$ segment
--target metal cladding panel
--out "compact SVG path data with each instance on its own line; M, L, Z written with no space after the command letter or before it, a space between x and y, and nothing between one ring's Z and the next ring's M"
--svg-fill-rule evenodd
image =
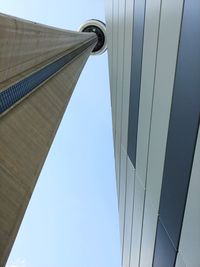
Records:
M116 107L117 105L116 114L116 122L115 143L116 151L118 151L118 156L116 159L117 163L116 170L117 174L119 177L119 211L120 223L121 243L123 247L124 218L125 202L126 177L126 145L124 149L121 143L121 134L122 130L121 126L122 120L122 111L123 89L124 67L124 43L125 31L124 33L125 27L124 28L125 20L125 0L119 0L118 3L118 41L117 39L118 45L117 71L116 84Z
M127 149L129 157L133 165L133 169L135 166L135 161L132 156L136 151L136 147L134 147L136 141L135 138L137 134L137 129L135 129L137 122L137 118L138 114L134 115L136 110L138 113L139 101L141 74L142 63L143 43L144 24L145 18L145 7L146 1L140 1L134 0L133 20L132 51L132 56L130 80L130 88L129 111L128 132L128 136L127 145ZM139 254L141 233L142 219L142 210L144 190L138 179L135 183L133 198L133 203L130 203L132 212L131 236L130 254L128 258L128 252L123 251L125 258L125 264L128 264L128 259L130 266L134 266L139 263ZM126 247L129 247L127 243L129 239L126 235ZM130 223L126 223L127 227L129 227ZM127 220L126 216L124 220ZM134 137L134 133L136 134Z
M158 215L158 211L156 207L152 204L151 198L150 200L149 195L146 195L144 206L143 222L142 233L140 249L140 267L152 267L153 256L154 250L155 238Z
M144 36L143 53L141 81L140 98L139 112L138 125L137 144L136 163L136 179L140 180L144 187L146 187L146 174L147 170L148 148L150 131L151 115L153 92L155 79L156 59L158 43L159 20L160 18L160 8L161 4L160 0L146 1L145 23L144 32ZM154 207L150 207L150 203L145 203L146 195L146 190L144 196L144 202L142 208L142 217L140 242L139 261L140 266L151 266L152 258L153 253L149 247L149 244L154 245L154 241L155 237L154 232L149 232L149 229L154 227L154 224L157 219L157 212Z
M122 89L123 87L122 112L121 133L121 142L124 148L127 150L128 127L129 107L130 84L131 80L131 64L132 56L131 58L132 50L132 34L133 16L134 0L128 0L126 2L124 29L124 59L123 64L124 62L123 77L123 82Z
M188 194L184 217L183 224L180 241L179 250L184 261L187 266L198 266L200 262L200 255L199 251L200 245L200 210L199 206L200 186L200 130L199 128L198 138L196 148L191 176ZM177 267L178 263L176 266Z
M153 263L153 267L171 267L175 265L176 255L176 249L174 248L172 243L160 220L158 220L157 229L157 236L155 246L155 251Z
M176 263L175 267L187 267L184 261L180 252L178 252L177 256ZM190 266L194 266L192 265L187 265ZM198 266L197 264L196 266Z
M131 242L132 230L132 224L133 208L134 190L135 192L134 186L135 188L135 171L131 161L130 160L127 155L127 177L126 192L126 196L125 215L125 220L124 233L123 248L122 261L122 265L125 267L129 267L130 259Z
M122 145L121 147L121 151L120 168L120 192L119 207L119 211L120 229L120 235L121 239L122 249L123 250L124 229L125 212L126 198L126 193L127 175L127 154Z
M200 18L199 14L200 10L200 2L196 0L185 1L182 26L177 65L173 97L166 150L165 163L159 211L161 220L176 249L178 248L184 213L187 196L193 161L197 137L199 125L200 113L200 77L199 73L200 65Z
M141 87L140 94L139 116L138 125L137 147L136 164L136 174L145 187L146 181L146 175L148 159L148 151L151 122L153 99L155 80L156 64L158 44L158 38L160 18L161 0L147 0L146 5L145 25L144 34L143 56L142 67Z
M132 48L132 36L133 4L134 0L124 0L122 1L114 0L107 3L106 15L108 39L108 51L110 74L111 96L112 111L113 125L114 147L116 167L116 180L118 196L118 202L119 208L122 250L123 250L124 230L124 221L126 206L126 189L127 157L127 146L128 124L129 97L130 87L131 60Z
M119 0L118 3L118 31L117 42L118 52L116 66L117 64L116 73L116 102L115 121L116 119L115 125L116 129L115 134L115 145L117 151L118 149L119 153L119 163L117 167L117 172L120 177L120 162L121 142L121 128L122 116L122 112L123 86L124 65L124 32L125 12L125 0Z
M117 173L117 181L123 257L122 262L123 266L132 267L152 267L153 257L155 245L154 266L170 266L175 264L177 249L171 241L163 220L161 212L158 223L157 236L156 231L159 210L162 181L169 135L171 121L170 117L171 109L174 109L174 99L176 92L174 85L178 76L176 71L183 10L184 0L160 0L132 1L132 9L129 1L117 1L113 0L112 5L112 26L112 47L108 48L110 62L111 84L112 101L116 167ZM129 188L130 181L129 172L129 157L135 174L133 190ZM181 140L189 130L183 127L179 135ZM128 32L127 27L132 30L132 37L128 39ZM127 24L131 19L123 18L127 13L132 19L132 23ZM191 63L191 57L184 55L189 64ZM191 94L193 87L184 95ZM177 156L180 151L176 151L173 156ZM190 97L184 97L185 100L190 101ZM200 99L198 94L195 103ZM198 51L197 57L193 62L198 61ZM124 40L120 39L124 33ZM166 193L171 188L167 187ZM193 151L196 144L193 143ZM163 238L164 244L160 243ZM190 84L193 85L194 79ZM123 67L118 65L122 63ZM164 255L163 261L161 255ZM191 34L195 33L191 30Z
M158 213L161 186L168 127L175 71L182 11L182 2L178 1L175 4L174 1L147 1L146 8L145 33L144 38L142 78L141 85L140 106L136 164L136 177L141 180L145 187L145 203L143 206L143 217L140 250L140 266L152 266L154 248L154 244L156 232L156 224ZM152 49L152 53L148 53L148 44ZM151 223L148 222L150 217Z
M135 179L134 195L133 208L132 227L131 245L130 262L130 266L138 266L139 264L140 251L141 233L143 216L143 208L144 196L145 190L139 179Z
M137 179L140 179L145 188L146 186L149 142L150 133L153 98L155 80L156 64L158 44L158 39L160 20L161 4L161 0L147 0L146 4L145 25L144 32L143 57L142 66L141 89L140 94L140 100L138 124L137 146L136 163L136 175ZM143 206L143 215L141 229L140 254L139 262L141 267L147 266L151 267L152 263L153 255L153 250L155 239L156 226L157 218L157 210L149 201L146 197L146 190L145 195Z
M130 88L131 62L132 35L133 6L133 0L124 2L120 0L119 11L119 32L121 33L120 37L123 42L119 43L119 52L121 49L121 61L119 56L118 66L122 65L121 76L119 71L118 74L118 82L117 80L118 88L118 105L117 103L118 110L117 117L118 123L116 123L116 127L119 129L116 133L116 139L120 139L119 140L120 145L121 143L119 172L120 188L119 214L121 223L120 222L122 245L122 254L123 252L124 241L125 223L126 197L127 165L127 147L128 125L129 96ZM123 48L121 47L123 43Z
M172 1L167 0L162 2L161 9L160 25L158 45L156 69L153 102L152 106L151 125L148 153L148 160L146 182L146 202L151 201L154 208L155 208L154 219L157 219L159 206L161 188L166 146L169 121L173 89L177 56L181 23L182 15L183 1ZM150 262L143 266L151 266L153 258L154 248L154 243L153 236L156 237L156 225L152 225L150 230L152 237L150 246L148 249L150 251L145 251L145 245L144 243L146 238L145 233L146 229L144 228L142 239L141 254L141 263L145 261L145 255L151 255ZM148 211L144 211L144 219L149 215L145 213ZM144 221L144 227L148 222Z
M140 97L141 75L142 67L143 45L144 28L145 20L145 16L146 0L135 0L133 19L133 31L132 54L131 78L130 91L129 114L128 140L128 153L129 157L132 162L134 167L136 167L136 160L137 138L138 123L139 105Z
M176 65L178 47L182 14L183 0L176 1L172 0L163 0L162 5L160 22L159 39L157 57L156 71L154 91L152 111L151 130L149 141L148 155L148 159L146 192L152 200L154 206L159 209L160 194L162 181L166 146L168 129L174 81Z

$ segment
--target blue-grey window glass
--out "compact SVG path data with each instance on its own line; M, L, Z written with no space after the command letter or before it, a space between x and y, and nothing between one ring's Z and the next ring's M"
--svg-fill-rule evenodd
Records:
M50 64L38 71L34 73L22 80L11 86L5 90L1 92L0 93L0 113L2 113L11 107L22 98L28 94L32 91L38 86L48 79L68 63L74 58L77 56L90 46L97 40L93 39L80 47L74 50L68 54Z

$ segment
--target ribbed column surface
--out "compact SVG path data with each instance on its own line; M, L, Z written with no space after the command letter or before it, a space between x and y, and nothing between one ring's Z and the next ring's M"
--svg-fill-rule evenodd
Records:
M5 266L8 257L39 175L56 132L79 76L96 42L96 35L92 33L88 34L62 30L0 14L0 21L0 126L0 235L0 267Z

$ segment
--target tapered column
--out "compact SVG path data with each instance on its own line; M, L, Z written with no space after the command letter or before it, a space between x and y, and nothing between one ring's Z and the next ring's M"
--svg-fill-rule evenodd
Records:
M57 29L7 16L2 14L0 17L0 267L5 266L8 257L32 193L52 142L67 105L80 74L97 40L96 35L92 33L80 33Z

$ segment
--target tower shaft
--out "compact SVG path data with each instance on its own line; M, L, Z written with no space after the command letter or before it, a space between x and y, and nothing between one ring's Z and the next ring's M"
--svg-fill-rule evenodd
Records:
M0 19L0 115L0 228L0 267L5 265L19 228L42 167L61 120L80 74L90 54L96 43L96 35L92 33L80 33L58 29L8 16L1 14Z

